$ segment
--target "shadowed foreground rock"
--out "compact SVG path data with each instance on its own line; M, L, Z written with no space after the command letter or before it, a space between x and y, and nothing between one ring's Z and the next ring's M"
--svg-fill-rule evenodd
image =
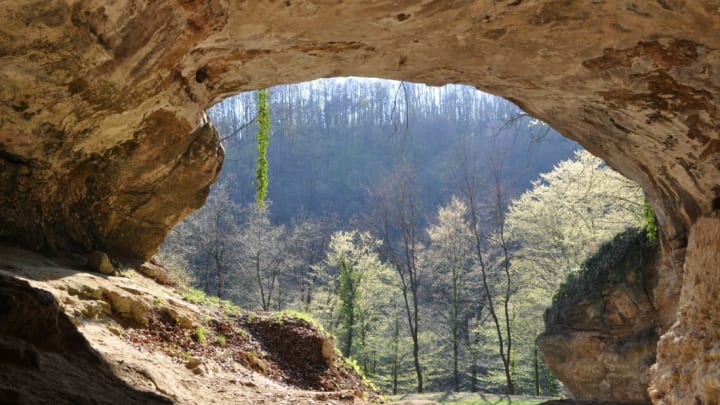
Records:
M696 221L720 206L720 35L712 35L720 24L720 8L716 0L600 1L540 0L489 1L387 0L369 2L201 0L38 1L3 1L0 11L0 237L41 251L105 251L111 258L138 261L151 257L172 225L203 203L210 185L217 177L223 157L216 132L204 119L204 108L234 93L284 83L341 75L375 76L438 84L463 82L510 99L604 159L608 164L643 186L659 218L664 237L663 253L669 297L681 286L686 239ZM667 356L654 374L653 398L657 403L694 401L695 385L720 386L716 359L704 377L675 378L673 373L686 367L689 356ZM691 310L680 312L681 327L674 330L672 341L695 335L697 323L682 320ZM701 281L718 273L704 261L687 259L701 268L686 269ZM717 249L716 239L700 238L708 249ZM689 299L687 304L705 307L706 303ZM705 336L715 337L717 326Z
M33 288L27 282L0 274L0 404L38 404L42 403L63 404L171 404L170 400L152 393L138 391L114 375L110 368L85 339L61 309L53 296L49 292Z

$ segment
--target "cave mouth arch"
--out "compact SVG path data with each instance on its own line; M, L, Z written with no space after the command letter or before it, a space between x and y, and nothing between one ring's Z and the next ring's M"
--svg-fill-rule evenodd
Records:
M395 97L402 90L397 83L386 85L378 92L381 102L366 100L374 94L360 84L345 81L354 79L342 79L347 86L316 84L317 88L304 84L270 88L272 105L271 114L275 119L272 127L274 131L271 144L275 146L288 142L284 137L293 137L292 146L299 149L296 155L280 154L278 149L278 154L269 154L271 173L271 186L280 183L280 188L297 186L302 192L280 201L276 199L278 190L270 191L269 198L274 201L270 211L275 214L277 206L284 210L281 203L302 204L305 194L311 195L316 192L312 184L302 183L302 178L286 168L271 172L280 165L286 167L285 161L298 162L303 159L312 160L319 157L315 154L307 153L298 144L309 142L320 142L324 139L331 143L332 132L351 134L358 121L362 122L368 119L367 114L379 112L382 117L371 122L372 126L378 126L381 140L387 144L403 135L394 132L405 127L402 122L391 123L393 111L398 112ZM218 130L221 138L226 139L240 128L246 138L242 147L236 144L225 145L226 157L223 170L232 170L234 175L242 179L237 181L247 192L242 202L249 203L254 200L252 181L254 174L255 157L247 154L255 148L254 134L256 127L245 127L247 123L252 122L256 111L255 94L245 94L233 99L226 99L222 106L217 105L208 113ZM417 92L412 84L408 84L408 91L411 99L428 102L432 105L424 108L434 111L441 108L431 102L437 100L441 105L450 99L448 111L441 110L437 115L450 116L449 122L460 117L470 120L478 117L468 117L476 109L475 114L480 116L492 108L477 106L478 100L464 99L462 89L456 93L449 91L453 97L443 97L431 91ZM504 121L512 117L518 110L509 106L509 102L493 101L487 103L491 105L499 104L500 122L488 128L479 129L480 125L476 124L471 126L475 132L483 130L493 132L504 125ZM428 137L419 136L415 133L432 126L432 120L412 117L411 122L410 135L416 143L427 142ZM309 141L305 132L313 123L317 125L317 129L320 135ZM308 170L302 166L293 166L293 170L316 174L322 177L323 170ZM467 126L459 129L462 125L453 126L443 120L444 125L452 127L447 132L468 132ZM339 149L328 148L320 158L330 160ZM637 398L646 397L642 393L645 389L642 382L637 384L634 393L641 392ZM212 293L218 287L206 282L200 282L201 286L210 286L206 293ZM276 226L280 224L290 225L293 221L286 217L278 222L273 221ZM253 309L246 297L241 297L241 306ZM436 132L436 136L451 142L451 135ZM356 166L367 166L368 158L359 158ZM433 212L426 214L427 218L433 216L439 203L429 205ZM443 150L434 143L431 148L434 153L441 154ZM542 169L537 169L537 173L550 171L554 161ZM228 187L227 182L223 190L235 196L234 187ZM465 88L466 93L479 93L475 88ZM427 157L418 159L428 165L433 166ZM411 111L419 112L420 107L415 103ZM646 353L654 354L654 348L646 347ZM238 164L245 173L241 175L237 173ZM542 323L542 312L534 318ZM551 152L545 148L543 151L532 151L539 154ZM305 211L304 214L311 216L319 213ZM405 117L400 110L395 119ZM244 160L245 165L232 161L240 159ZM346 196L351 194L350 190L345 190L342 194ZM368 131L367 126L361 126L360 131ZM528 129L527 119L521 125ZM253 285L253 280L246 280L247 285ZM657 341L657 336L653 336L656 340L649 342L651 346ZM318 200L324 200L329 197L325 195ZM496 97L487 95L484 97L496 99ZM429 192L428 187L422 187L424 191ZM552 292L547 292L547 299L551 296ZM246 152L237 151L243 147ZM571 156L566 154L561 160ZM223 265L223 268L235 267ZM522 145L524 150L529 145ZM283 177L291 178L288 182ZM400 100L402 104L408 100ZM372 154L372 150L364 152ZM219 182L223 182L222 174ZM446 201L440 201L444 206ZM283 296L290 296L289 292ZM480 99L484 96L475 96ZM329 172L340 175L334 171ZM530 177L535 178L535 173Z
M201 124L204 109L223 98L242 91L330 76L376 76L431 84L466 83L513 101L607 162L613 168L642 185L657 214L662 231L669 284L678 288L685 272L706 280L713 266L707 252L718 252L718 236L712 233L713 200L720 195L720 129L718 68L720 36L706 35L720 25L720 13L714 0L637 2L507 1L414 0L338 3L325 0L272 2L232 0L192 1L178 5L164 1L142 2L122 0L109 5L83 0L69 5L61 0L36 3L8 2L0 36L1 117L0 126L0 237L41 251L104 251L117 258L136 261L151 257L173 225L202 204L221 164L223 156L212 127ZM672 363L696 361L671 342L660 343L666 354L653 377L653 400L690 403L695 396L708 403L718 394L698 376L688 379L672 373ZM715 308L716 298L699 290L712 282L686 286L681 302L691 308ZM702 323L702 315L684 310L675 333L686 337ZM707 342L697 342L696 355L709 347Z
M717 143L710 134L717 125L715 79L706 73L715 63L719 41L704 34L717 23L716 9L704 2L628 4L552 2L415 1L333 5L323 1L262 4L221 0L171 7L163 2L131 6L125 2L100 7L84 0L70 8L54 1L35 8L12 5L7 22L14 30L4 41L4 127L0 134L4 171L20 186L6 181L0 203L10 214L2 219L0 237L21 241L25 246L48 250L101 250L130 261L150 257L174 223L200 206L222 163L222 154L203 118L205 108L242 91L324 77L347 76L382 77L430 84L465 83L507 99L546 122L643 186L673 247L683 247L689 227L699 215L709 212L718 189Z

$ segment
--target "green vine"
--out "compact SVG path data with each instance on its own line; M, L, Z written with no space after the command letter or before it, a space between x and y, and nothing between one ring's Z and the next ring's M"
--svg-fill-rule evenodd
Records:
M642 213L645 231L646 231L648 239L652 241L656 240L658 233L658 226L656 217L653 209L646 198L644 201L643 206Z
M268 89L262 89L257 91L258 101L258 110L257 119L258 123L257 142L257 147L258 155L256 171L257 189L256 200L259 209L262 209L265 205L268 189L268 169L267 150L269 145L270 131L269 102L269 93Z

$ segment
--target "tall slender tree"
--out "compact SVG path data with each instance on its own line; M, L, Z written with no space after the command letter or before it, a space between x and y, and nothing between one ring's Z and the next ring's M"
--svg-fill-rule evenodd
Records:
M458 149L452 170L458 186L460 195L468 209L469 224L473 239L475 260L480 271L483 299L494 325L497 339L497 349L503 364L507 394L515 394L515 389L511 371L512 335L509 303L514 290L513 280L510 273L510 248L505 229L505 211L508 198L502 183L503 153L494 149L485 159L481 159L481 147L471 140L467 144ZM505 280L496 286L494 282L500 272Z
M414 167L406 166L394 172L395 173L371 191L375 209L371 221L383 242L381 249L384 257L396 271L399 278L403 301L407 318L407 322L413 345L413 356L417 385L417 392L423 392L423 370L420 355L420 295L424 248L421 238L421 213Z
M467 217L467 208L461 200L454 196L448 204L439 208L436 223L431 225L427 230L430 242L429 253L429 266L433 273L432 290L431 294L437 297L435 306L439 308L440 313L436 316L444 320L447 325L452 354L453 388L456 392L460 391L460 351L462 340L462 329L464 321L468 314L468 305L473 264L472 235L466 221Z

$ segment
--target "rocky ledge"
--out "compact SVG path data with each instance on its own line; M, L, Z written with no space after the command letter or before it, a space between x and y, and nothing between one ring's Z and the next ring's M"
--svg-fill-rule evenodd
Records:
M71 259L49 259L18 248L0 246L0 396L0 404L161 404L254 403L361 404L377 395L335 350L332 339L308 321L284 314L242 312L227 302L209 298L196 292L161 285L130 269L117 276L89 273Z
M546 331L538 337L538 343L550 368L561 381L572 398L583 400L610 401L614 403L650 403L647 387L650 381L649 368L655 363L657 343L660 335L668 328L659 309L668 306L655 296L661 264L658 241L648 240L644 230L629 229L601 247L597 253L586 261L579 273L570 275L558 291L545 315Z

